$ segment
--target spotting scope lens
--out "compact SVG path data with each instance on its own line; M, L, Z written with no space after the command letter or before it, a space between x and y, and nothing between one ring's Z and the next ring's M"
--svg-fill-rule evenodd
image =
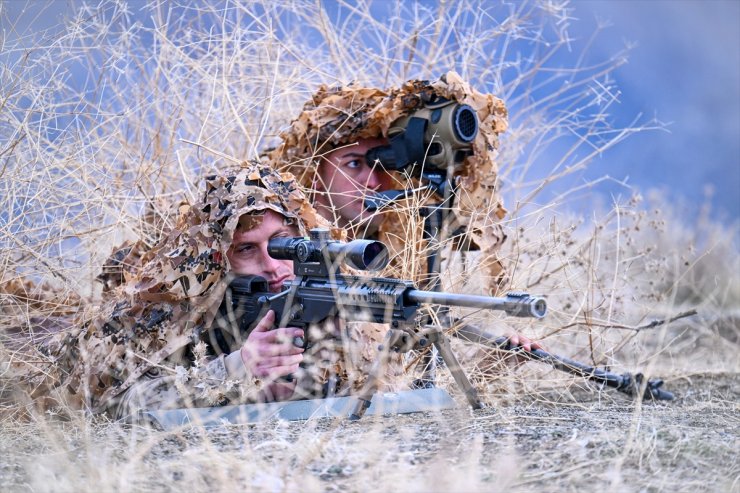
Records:
M474 140L478 132L478 119L474 110L468 105L460 105L456 107L453 117L454 131L456 136L463 142L468 143Z

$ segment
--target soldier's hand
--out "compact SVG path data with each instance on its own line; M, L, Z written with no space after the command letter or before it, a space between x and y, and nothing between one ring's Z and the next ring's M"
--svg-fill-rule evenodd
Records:
M302 361L304 349L293 344L294 337L304 337L304 330L296 328L279 328L272 330L275 320L275 312L271 309L251 332L241 349L241 358L249 372L255 377L273 380L297 372Z
M519 347L524 351L529 352L535 349L545 349L539 342L530 339L522 334L514 333L508 333L506 336L509 342L509 347L512 348ZM509 364L512 368L516 368L529 360L526 356L520 355L517 351L507 358Z
M534 349L544 349L539 342L532 340L521 334L515 333L505 334L508 340L511 347L520 347L524 350L528 352Z

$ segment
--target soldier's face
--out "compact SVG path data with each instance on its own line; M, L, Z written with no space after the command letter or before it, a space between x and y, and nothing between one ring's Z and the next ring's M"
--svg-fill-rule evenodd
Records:
M373 215L365 209L364 200L368 192L387 190L392 188L392 178L378 165L366 162L365 156L368 150L374 147L388 144L387 139L376 138L372 139L361 139L355 144L336 149L327 154L318 168L318 181L316 188L320 193L317 197L317 203L325 206L325 210L336 217L326 217L342 227L360 226L374 232L381 220L381 216L377 214Z
M293 261L273 259L267 252L268 243L270 239L280 237L291 237L300 236L297 227L285 224L283 216L269 209L264 211L264 215L246 217L247 221L240 221L240 224L247 223L252 227L247 228L241 227L235 231L233 241L227 255L233 273L241 275L257 275L266 279L272 292L280 292L284 281L293 280Z

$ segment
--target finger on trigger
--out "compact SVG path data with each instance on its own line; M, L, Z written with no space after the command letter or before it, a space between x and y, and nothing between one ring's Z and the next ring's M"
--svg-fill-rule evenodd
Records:
M274 324L275 318L275 313L273 310L269 310L252 331L257 332L266 332L270 330Z

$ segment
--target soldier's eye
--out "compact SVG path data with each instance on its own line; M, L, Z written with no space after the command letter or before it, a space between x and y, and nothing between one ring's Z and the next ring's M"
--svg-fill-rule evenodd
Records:
M247 253L251 251L254 247L254 245L250 244L242 244L237 246L236 251L239 253Z
M354 159L356 160L352 160L345 163L345 167L352 169L356 169L361 167L363 163L359 160Z

